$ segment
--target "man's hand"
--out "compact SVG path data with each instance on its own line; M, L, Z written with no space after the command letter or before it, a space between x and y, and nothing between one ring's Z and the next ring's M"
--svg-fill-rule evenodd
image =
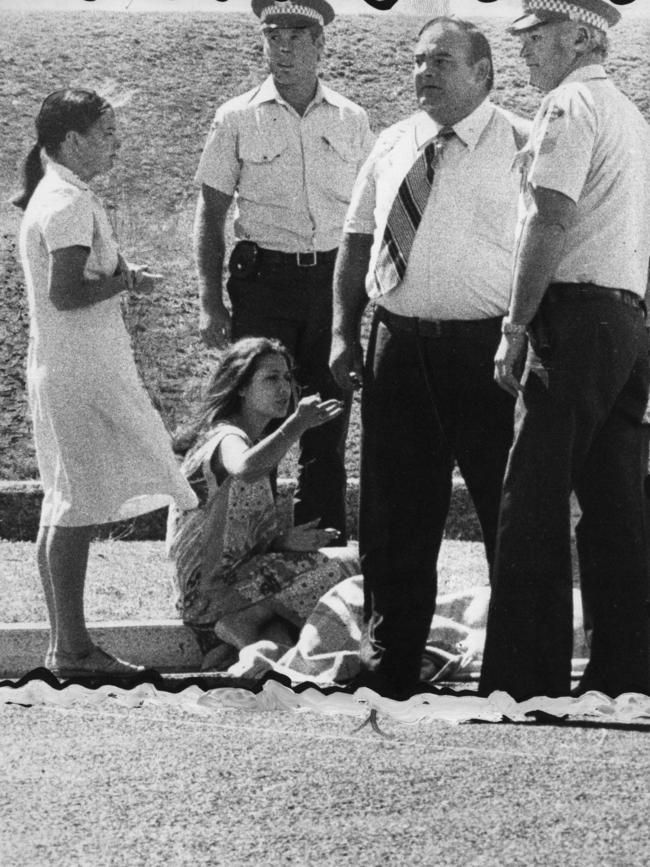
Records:
M362 387L363 381L363 351L359 339L349 339L335 333L332 337L329 365L332 375L338 386L345 390L356 389Z
M231 317L228 311L224 308L222 311L209 313L202 311L199 318L199 329L200 335L205 345L209 348L224 349L228 344L231 337Z
M512 333L503 335L495 357L495 369L494 378L498 385L515 397L522 391L521 378L524 367L527 344L527 339L525 333L518 334Z
M362 387L363 381L363 351L359 336L362 317L368 300L366 289L366 276L368 272L373 235L345 232L341 241L336 261L333 279L333 320L331 347L329 363L332 375L338 386L345 391Z
M199 329L202 340L207 347L221 349L228 345L231 335L231 318L223 303L222 282L223 266L225 254L225 224L232 197L203 184L198 200L194 228L194 252L197 268L200 306Z

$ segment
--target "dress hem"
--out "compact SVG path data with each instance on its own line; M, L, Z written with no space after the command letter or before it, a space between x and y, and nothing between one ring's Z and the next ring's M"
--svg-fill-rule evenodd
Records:
M125 501L115 510L98 515L87 514L83 516L73 517L77 510L73 508L66 509L64 513L50 519L44 510L41 515L40 522L40 527L51 526L73 527L92 526L121 522L168 507L176 503L179 509L184 510L193 508L180 503L172 494L148 494L132 497ZM57 510L50 508L48 513L61 512L61 509Z

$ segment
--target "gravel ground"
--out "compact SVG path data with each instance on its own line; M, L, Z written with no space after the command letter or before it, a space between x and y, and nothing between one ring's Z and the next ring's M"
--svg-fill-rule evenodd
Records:
M529 865L626 865L647 865L650 762L646 733L529 725L404 725L380 719L386 738L366 728L355 732L355 720L304 713L249 713L225 711L202 717L159 704L131 710L106 704L60 711L51 707L0 706L2 771L0 857L3 864L57 867L119 865L316 865Z

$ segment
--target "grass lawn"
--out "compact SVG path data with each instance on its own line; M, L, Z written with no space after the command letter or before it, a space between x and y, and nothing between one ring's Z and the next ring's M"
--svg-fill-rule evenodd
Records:
M174 607L171 564L166 559L163 542L130 542L107 541L93 543L91 547L86 594L87 617L89 621L120 620L145 620L168 619L177 617ZM11 623L46 621L46 613L35 561L35 547L33 543L0 541L0 622ZM439 567L439 593L445 593L487 583L487 568L481 543L444 540Z
M650 849L650 757L646 732L533 726L406 724L381 719L388 740L346 718L304 713L213 712L199 717L158 701L130 711L110 700L69 709L0 705L0 754L2 758L0 863L42 867L147 867L157 865L384 867L645 867ZM126 316L141 374L173 429L197 404L202 380L215 358L199 344L190 237L195 194L192 178L216 105L259 82L263 67L256 25L251 16L110 14L91 16L77 13L0 14L0 123L3 133L0 180L0 479L30 478L36 471L25 406L24 375L27 323L22 277L16 264L14 238L19 216L5 202L15 186L19 161L33 141L33 116L44 94L66 84L95 87L123 101L118 113L124 144L116 174L102 187L129 257L149 261L168 276L162 290L127 307ZM409 52L419 21L391 15L390 24L371 17L340 19L329 29L323 76L332 86L368 108L375 131L413 110ZM86 608L90 620L174 618L171 571L161 542L106 542L92 544ZM0 542L0 616L4 622L43 621L45 611L31 543ZM614 31L609 70L650 119L649 22L630 20ZM496 101L530 117L541 98L527 86L515 43L498 23L487 28L493 43L497 73ZM440 561L440 593L486 583L487 573L481 544L445 540ZM351 475L357 475L357 415L355 411L347 463Z
M71 708L0 706L0 749L5 759L3 774L3 821L0 830L0 858L4 863L44 867L151 867L165 863L173 867L304 867L624 867L647 866L650 837L648 829L650 762L647 733L528 725L405 725L381 717L380 726L392 739L378 737L368 726L356 732L357 720L310 713L215 711L198 716L158 702L131 711L110 701Z
M0 396L4 410L0 416L0 479L35 478L36 470L24 388L27 318L22 275L16 262L15 237L20 215L6 202L17 185L20 162L33 142L33 120L44 94L67 84L97 88L116 104L122 148L117 166L108 178L98 180L98 191L107 203L127 258L148 262L167 277L154 295L125 302L125 312L139 369L171 430L180 426L196 408L204 379L214 363L214 353L203 348L198 337L197 290L191 251L191 233L196 193L193 177L215 110L224 101L254 86L266 75L256 19L248 14L218 14L194 13L140 14L136 12L89 14L80 1L78 11L0 12L0 54L4 69L0 81L0 122L4 143L0 159ZM376 15L339 17L328 29L322 76L329 85L368 109L373 130L379 131L415 109L411 75L413 38L423 20L416 17ZM628 19L616 28L607 65L615 81L635 102L650 119L649 20ZM496 73L494 101L529 118L539 105L541 95L529 86L516 39L506 34L501 20L482 22L493 48ZM358 410L354 407L347 457L349 475L358 476ZM280 473L291 476L295 463L289 460Z

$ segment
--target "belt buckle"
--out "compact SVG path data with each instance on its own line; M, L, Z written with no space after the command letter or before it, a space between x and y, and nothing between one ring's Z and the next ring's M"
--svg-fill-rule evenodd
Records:
M306 252L300 252L296 253L297 266L301 267L312 267L316 266L317 262L317 252L314 250Z

